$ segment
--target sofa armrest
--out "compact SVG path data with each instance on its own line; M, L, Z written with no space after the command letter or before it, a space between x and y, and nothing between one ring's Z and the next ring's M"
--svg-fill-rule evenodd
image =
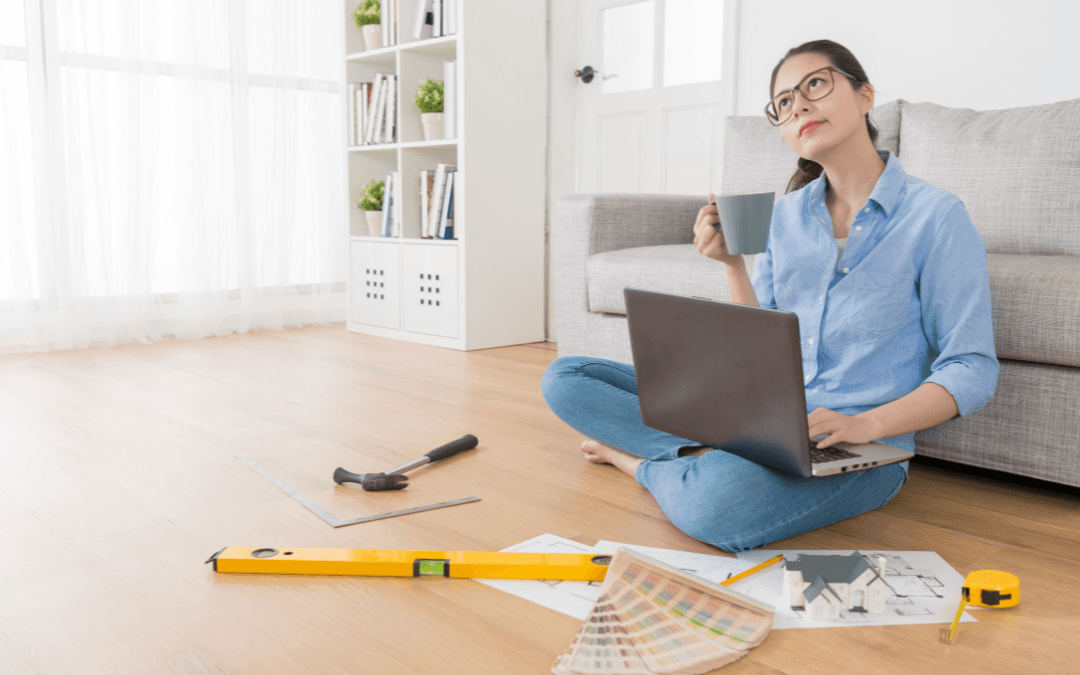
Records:
M704 196L619 194L578 194L561 197L556 201L555 255L556 337L560 355L589 355L585 325L588 309L586 282L586 261L591 254L644 246L693 243L693 227L699 211L706 203Z

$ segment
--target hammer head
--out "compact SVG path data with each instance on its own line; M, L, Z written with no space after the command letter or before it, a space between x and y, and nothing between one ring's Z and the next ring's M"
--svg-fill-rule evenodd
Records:
M368 473L363 475L363 479L361 483L362 488L366 491L374 491L397 490L406 488L408 479L406 475L394 474L389 475L382 473Z
M333 478L336 483L341 484L346 482L359 483L365 491L378 491L404 489L407 485L408 478L400 474L371 473L365 474L355 474L340 467L335 470Z

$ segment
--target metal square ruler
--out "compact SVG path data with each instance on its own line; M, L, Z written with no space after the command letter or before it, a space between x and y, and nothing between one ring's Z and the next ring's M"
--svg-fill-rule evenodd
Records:
M481 500L476 496L390 512L348 520L342 520L333 515L294 488L283 481L257 462L241 451L233 455L246 464L260 475L331 526L335 528L431 510L473 502Z

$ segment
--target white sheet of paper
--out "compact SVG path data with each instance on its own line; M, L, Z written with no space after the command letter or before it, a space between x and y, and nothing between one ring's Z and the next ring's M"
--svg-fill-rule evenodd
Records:
M877 554L887 557L885 580L890 588L886 600L887 610L880 614L841 611L839 620L821 620L809 618L805 611L791 609L785 600L783 592L783 566L779 563L734 584L732 588L776 607L774 629L800 628L847 627L855 625L903 625L937 623L951 624L959 604L964 578L935 552L919 551L882 551L859 549L860 553L875 562ZM754 565L783 553L792 561L800 554L821 555L850 555L853 550L778 550L759 549L735 554L738 558ZM975 618L965 611L960 622L976 622Z
M475 579L479 582L584 621L597 601L602 582L569 581L510 580L504 579ZM592 547L551 534L545 534L502 550L501 552L525 552L587 554L593 553Z
M696 575L714 583L719 583L754 566L754 564L734 558L619 543L607 541L600 541L593 548L593 553L612 555L622 546L638 551L679 569Z
M507 548L501 552L588 553L613 555L619 546L627 546L669 564L717 583L754 565L736 559L603 541L592 547L551 534L544 534L535 538ZM602 582L477 579L476 581L582 620L586 619L597 599Z

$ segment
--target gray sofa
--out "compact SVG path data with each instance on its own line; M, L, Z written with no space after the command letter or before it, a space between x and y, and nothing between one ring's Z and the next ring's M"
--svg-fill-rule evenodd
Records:
M894 151L906 172L961 197L985 244L992 299L995 346L1001 369L995 395L983 409L914 434L917 454L1080 487L1080 99L1004 110L978 111L898 100L874 108L869 114L880 132L877 147ZM630 363L631 357L622 291L627 286L730 301L725 265L695 251L692 228L705 195L578 194L558 199L556 218L556 309L558 354L594 356ZM774 191L779 200L796 166L797 156L763 115L726 118L722 193ZM755 256L747 255L747 269L753 273Z

